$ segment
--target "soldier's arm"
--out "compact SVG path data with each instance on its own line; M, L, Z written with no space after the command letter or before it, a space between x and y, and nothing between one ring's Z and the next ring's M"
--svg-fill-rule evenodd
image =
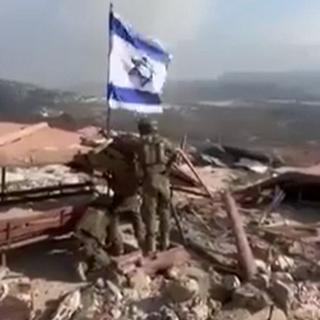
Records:
M171 168L171 167L176 160L177 160L178 156L178 150L172 143L167 140L165 140L165 149L169 156L167 164L167 168Z
M139 184L140 184L143 177L143 171L141 163L140 163L138 154L135 154L134 156L133 163L134 167L135 175L137 179Z

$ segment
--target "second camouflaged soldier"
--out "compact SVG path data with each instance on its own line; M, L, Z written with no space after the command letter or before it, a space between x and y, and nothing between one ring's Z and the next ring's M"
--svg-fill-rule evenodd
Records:
M170 246L170 185L169 174L170 168L176 158L176 152L172 146L163 138L158 135L157 123L148 119L140 119L138 123L138 129L141 137L141 141L138 153L138 157L142 178L142 193L143 197L142 210L142 215L145 221L146 227L146 237L145 248L148 253L152 253L156 251L157 221L157 215L159 216L160 236L160 249L165 250Z
M108 235L107 233L110 223L110 215L101 210L97 210L93 208L89 208L89 209L78 222L75 229L75 237L78 241L80 252L78 252L79 258L80 258L77 265L77 272L82 281L87 281L87 275L92 271L98 270L107 267L111 262L110 258L107 252L106 247Z
M88 156L90 164L97 170L104 172L108 172L110 176L109 182L110 186L114 193L110 209L110 213L109 240L113 247L113 253L116 255L121 255L124 251L123 239L120 228L120 217L126 215L132 223L135 235L139 245L142 245L144 237L144 227L140 212L140 200L138 192L139 186L139 182L136 173L134 162L134 152L129 152L124 156L110 146L110 148L99 147Z

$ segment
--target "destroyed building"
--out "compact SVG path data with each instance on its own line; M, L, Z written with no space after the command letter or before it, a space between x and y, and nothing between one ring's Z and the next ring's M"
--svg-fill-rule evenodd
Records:
M174 245L170 250L157 253L156 258L144 257L139 249L129 226L124 222L122 226L130 252L114 259L114 266L93 281L83 282L73 278L72 260L73 229L77 221L90 210L102 210L96 203L97 195L113 196L103 175L106 166L87 167L86 156L100 145L115 159L110 165L120 166L122 161L135 147L137 137L131 133L113 132L107 137L94 127L72 132L52 128L45 123L22 125L14 123L0 123L0 160L1 174L0 231L1 265L0 272L0 319L50 319L54 320L81 319L242 319L246 320L289 319L320 319L319 258L319 224L317 191L319 184L319 167L315 166L306 168L286 167L285 159L273 161L271 156L223 146L207 152L185 145L170 174L174 196L174 208L172 237Z

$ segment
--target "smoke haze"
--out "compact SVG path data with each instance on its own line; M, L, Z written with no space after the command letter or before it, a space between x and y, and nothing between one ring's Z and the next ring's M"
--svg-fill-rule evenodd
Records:
M174 61L169 74L172 79L207 79L215 77L222 72L243 70L247 71L264 70L268 71L287 70L309 70L320 69L320 44L319 21L320 3L313 1L285 0L281 1L275 0L265 1L252 0L116 0L114 9L141 32L160 39L174 55ZM108 1L101 0L1 0L0 17L0 77L35 83L51 87L71 87L80 83L103 83L106 79L107 25Z

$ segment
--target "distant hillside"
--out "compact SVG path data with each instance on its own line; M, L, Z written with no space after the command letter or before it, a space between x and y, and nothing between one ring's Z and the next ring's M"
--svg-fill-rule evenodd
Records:
M217 80L219 83L230 84L230 83L235 84L260 84L271 83L282 88L298 88L299 90L303 90L306 94L320 95L320 71L289 71L287 72L234 72L222 74Z
M53 107L58 104L67 103L78 100L79 96L73 93L46 89L30 84L22 83L14 81L4 80L0 80L0 115L18 115L26 112L31 113L34 111L44 108Z
M320 72L240 72L226 73L220 76L215 80L175 81L169 80L166 84L163 96L163 100L165 104L188 105L193 105L203 102L207 102L221 100L246 100L250 101L275 99L294 100L320 100ZM66 102L74 102L101 103L100 98L105 97L105 83L98 82L82 83L58 90L49 90L30 85L10 81L0 80L0 112L7 110L19 110L23 107L28 108L36 108L46 106L52 106ZM82 98L86 96L89 98Z
M223 74L214 80L176 81L169 80L166 85L164 91L163 99L165 103L178 104L195 104L203 101L224 100L236 99L249 100L281 99L298 100L320 100L320 72L303 72L293 71L291 72L236 72ZM100 97L105 95L105 83L83 83L76 86L71 87L72 90L81 94L94 95Z
M106 91L106 85L105 83L95 82L84 82L76 85L70 86L65 89L69 91L77 93L82 95L91 96L101 97L105 95Z
M275 83L270 82L256 82L234 81L226 82L218 80L216 81L193 81L192 82L178 81L169 83L164 93L164 97L165 101L177 104L195 104L204 101L224 100L235 99L253 100L276 99L315 99L314 95L307 93L304 89L299 87L281 86Z

